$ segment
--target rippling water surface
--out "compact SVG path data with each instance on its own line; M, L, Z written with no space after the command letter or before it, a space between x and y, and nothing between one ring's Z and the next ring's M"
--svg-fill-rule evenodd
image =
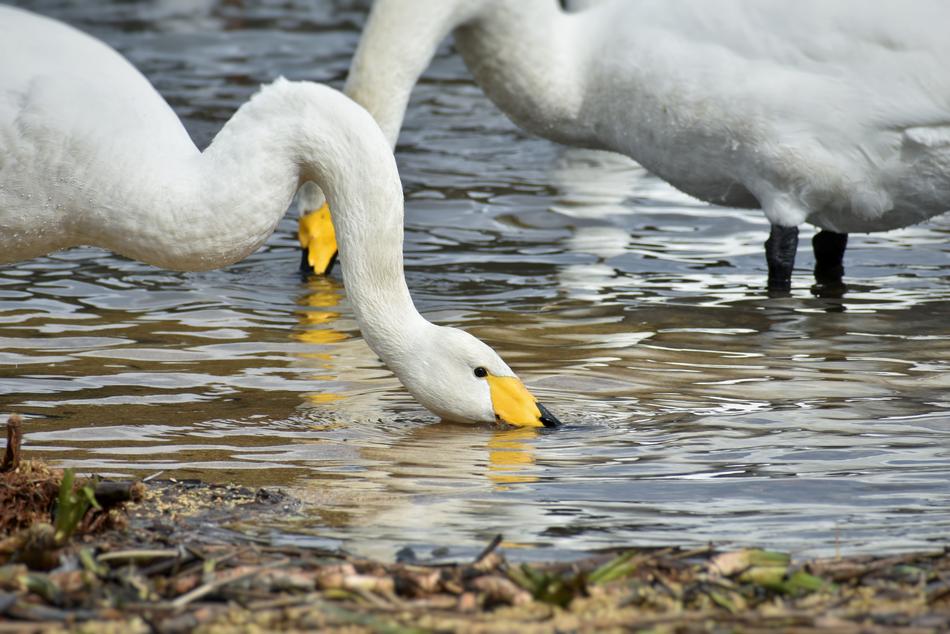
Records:
M260 253L226 270L203 273L168 273L87 247L0 268L0 410L25 414L30 452L85 471L165 475L287 488L308 501L300 515L270 529L283 536L310 533L328 536L353 551L390 557L403 545L468 553L500 531L529 558L622 544L764 543L800 554L920 548L945 544L950 516L950 216L886 235L852 236L846 261L851 291L842 299L818 299L809 294L811 259L804 231L792 298L768 299L763 292L765 220L756 212L709 207L678 193L625 159L562 148L519 132L486 101L451 48L445 47L414 93L397 155L407 196L406 274L416 302L431 320L465 327L496 347L567 426L554 432L440 424L410 398L360 339L340 278L301 280L291 214ZM200 148L255 88L279 75L341 84L365 14L362 2L183 0L93 3L41 0L19 3L89 30L126 54L173 104Z

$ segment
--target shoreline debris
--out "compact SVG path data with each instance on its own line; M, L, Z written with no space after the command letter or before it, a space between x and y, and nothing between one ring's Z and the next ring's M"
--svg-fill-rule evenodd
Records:
M272 540L263 528L294 512L298 502L279 491L206 484L196 481L155 480L144 483L73 482L71 474L23 459L13 471L0 472L0 489L8 500L40 500L34 524L26 528L4 527L0 545L19 539L17 548L0 549L0 623L18 621L28 629L54 626L71 630L169 633L230 630L385 632L463 631L476 632L650 631L655 632L759 632L777 630L800 632L950 632L950 550L882 556L841 557L795 562L786 554L753 548L722 552L714 548L628 548L595 554L579 561L520 564L507 561L499 534L475 558L465 562L422 563L407 551L395 563L376 561L334 550L293 543L286 534ZM57 483L56 501L8 490L11 482L30 488L51 479ZM23 557L28 535L48 540L35 558ZM98 524L91 518L106 511L106 499L124 520Z
M21 445L22 441L22 418L17 414L11 414L8 419L6 428L7 430L7 442L2 461L0 464L0 472L8 472L16 470L19 466Z

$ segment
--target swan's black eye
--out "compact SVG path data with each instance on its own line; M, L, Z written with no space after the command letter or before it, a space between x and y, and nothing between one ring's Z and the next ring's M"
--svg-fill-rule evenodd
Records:
M474 375L479 378L483 378L487 376L488 373L486 369L482 367L476 367L474 370Z

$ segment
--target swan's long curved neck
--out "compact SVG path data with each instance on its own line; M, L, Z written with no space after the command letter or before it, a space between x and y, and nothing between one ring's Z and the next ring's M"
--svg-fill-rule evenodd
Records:
M575 16L563 13L554 0L377 0L370 14L348 75L345 92L373 115L394 147L412 88L433 57L440 43L450 32L454 33L457 47L483 90L515 122L544 136L569 143L590 135L578 118L582 97L581 72L587 54L575 44L582 39L571 35L578 27Z
M403 265L403 192L393 153L375 121L365 110L334 90L318 85L280 82L247 104L247 122L233 127L235 134L256 134L262 157L272 157L277 170L290 170L293 176L287 183L281 209L285 210L295 190L302 182L313 181L323 190L332 209L342 271L348 295L364 338L373 350L392 368L397 369L412 355L413 337L430 325L415 308L405 281ZM219 135L210 150L220 142L231 142Z
M131 258L172 270L206 270L225 266L245 258L259 248L274 231L298 185L300 168L289 144L281 138L280 114L284 108L265 93L239 109L204 152L199 152L183 130L163 130L147 138L120 139L102 146L91 165L80 169L78 180L83 182L70 222L76 227L76 242L104 247Z
M470 19L478 10L482 0L468 2L455 0L381 0L373 4L352 62L344 89L345 93L367 109L382 129L391 146L395 146L413 86L431 61L440 43L457 25Z
M312 181L320 186L331 203L346 289L366 341L390 367L403 360L412 343L406 340L428 324L415 309L404 279L402 247L403 223L403 194L393 154L375 122L367 112L341 94L324 86L278 80L241 107L202 154L177 144L156 152L174 156L151 156L128 174L155 170L119 187L128 191L113 191L114 207L106 223L97 225L108 233L89 241L144 261L173 268L194 270L219 266L241 259L259 246L271 234L301 182ZM107 213L101 206L92 213Z

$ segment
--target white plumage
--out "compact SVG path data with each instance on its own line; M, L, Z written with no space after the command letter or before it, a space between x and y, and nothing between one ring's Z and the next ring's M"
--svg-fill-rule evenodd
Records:
M428 64L440 41L452 31L456 46L476 80L493 102L521 127L557 142L624 153L686 193L715 204L762 208L777 235L795 239L768 256L794 256L798 225L807 222L831 233L882 231L914 224L950 209L950 36L950 4L941 0L796 0L609 0L577 13L563 13L554 0L376 0L350 71L346 92L372 113L394 145L413 83ZM792 271L790 263L775 271L776 280Z
M263 89L235 113L204 152L198 151L173 111L140 73L107 45L61 23L14 8L0 7L0 240L0 263L17 261L75 245L96 245L157 266L183 270L209 269L238 261L256 250L273 231L299 185L306 180L318 183L332 203L345 284L365 340L422 404L442 417L462 421L503 421L519 425L556 424L556 420L540 407L500 357L482 342L460 330L433 325L416 312L404 279L402 247L403 196L395 162L386 140L367 112L333 89L308 82L277 81Z

